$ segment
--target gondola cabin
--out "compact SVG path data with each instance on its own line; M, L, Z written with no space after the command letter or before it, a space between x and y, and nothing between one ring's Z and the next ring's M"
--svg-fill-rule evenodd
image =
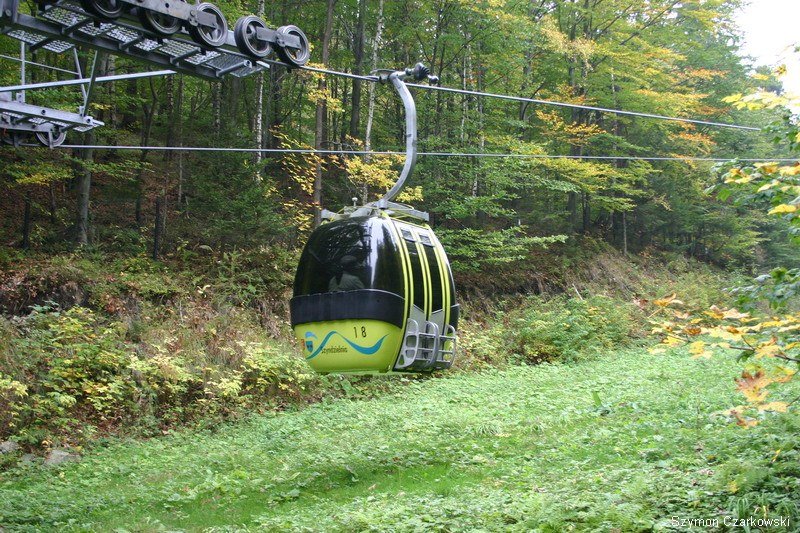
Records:
M457 324L459 312L450 265L442 246L427 223L428 215L392 201L413 171L416 159L417 130L415 105L404 79L438 81L423 64L419 63L412 68L399 71L381 71L378 81L392 84L403 101L406 117L406 159L398 180L379 201L360 207L347 207L340 215L323 210L322 217L330 222L320 225L311 235L301 256L294 283L294 295L290 303L291 323L309 364L319 373L364 373L427 372L450 367L455 357Z
M294 282L294 295L290 303L292 327L303 348L305 357L314 370L321 373L358 373L425 372L450 367L454 359L459 311L449 262L440 243L429 226L422 221L408 216L396 216L376 207L362 207L317 228L312 234L302 254Z

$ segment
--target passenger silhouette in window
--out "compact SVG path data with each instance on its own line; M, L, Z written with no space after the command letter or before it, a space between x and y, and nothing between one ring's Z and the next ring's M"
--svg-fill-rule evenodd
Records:
M329 281L328 292L340 292L357 290L365 288L361 279L353 273L357 266L358 262L354 256L350 255L345 255L340 260L340 271Z

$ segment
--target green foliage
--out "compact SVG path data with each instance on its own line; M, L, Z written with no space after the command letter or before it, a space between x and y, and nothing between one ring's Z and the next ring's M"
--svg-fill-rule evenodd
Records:
M760 275L753 279L753 284L741 285L733 288L731 292L739 297L740 304L748 308L753 308L756 303L762 301L767 301L772 308L780 310L785 310L792 304L796 305L800 292L800 268L792 268L778 267L765 274Z
M733 361L690 360L685 353L655 356L643 350L620 350L573 365L548 364L397 383L393 390L376 399L327 402L304 409L261 415L212 431L188 431L139 442L112 442L57 470L31 465L0 474L0 511L7 529L111 530L306 531L414 531L425 530L550 531L619 529L623 531L669 529L672 516L725 517L788 517L798 521L797 416L773 417L745 433L715 414L736 397L727 377L738 365Z
M656 246L721 264L750 267L772 258L749 252L775 234L758 215L698 194L707 184L708 163L626 160L624 156L711 156L780 154L760 137L749 133L577 110L486 99L452 93L417 91L420 149L442 152L479 152L529 155L602 157L588 160L503 158L421 157L409 187L417 207L432 213L435 229L446 229L461 261L455 265L467 273L495 265L482 258L516 262L546 237L586 233L633 252ZM721 101L724 96L764 88L777 92L781 84L753 75L738 53L732 3L659 0L635 5L619 0L587 4L555 0L535 8L510 0L483 3L426 1L386 4L380 16L377 4L346 1L333 6L328 68L347 71L400 66L424 59L447 86L662 114L765 126L783 112L773 106L748 116ZM30 244L38 250L63 250L74 237L75 193L63 184L88 169L92 174L90 238L103 251L136 256L151 251L156 198L166 206L164 254L184 255L206 245L217 254L236 251L250 256L263 246L296 249L308 229L316 187L324 207L335 210L364 194L363 185L384 191L396 170L387 159L346 159L305 155L236 153L96 151L92 162L63 151L6 150L0 152L0 193L11 208L0 214L2 242L20 242L20 227L28 227ZM93 133L98 144L196 146L251 149L255 147L394 148L403 145L402 108L390 88L378 85L371 100L369 84L333 81L321 93L318 75L273 69L263 81L257 75L214 82L179 75L108 85L94 94L93 113L107 125ZM293 23L306 30L318 56L326 5L320 2L289 13L270 5L264 6L271 25ZM80 94L74 87L28 93L29 102L70 108L79 104ZM225 1L219 5L230 19L258 8L257 4ZM116 57L112 68L119 72L136 71L142 65L132 58ZM363 40L363 49L377 51L356 67L354 44ZM72 58L48 57L53 66L73 68ZM374 42L379 16L385 27L382 43ZM328 105L317 128L317 103ZM415 28L426 28L430 35L421 42ZM233 299L257 299L249 289ZM366 139L366 117L371 116L370 139ZM30 207L28 224L23 224L26 203ZM316 183L317 162L321 169L321 185ZM10 84L13 72L0 74ZM792 144L791 132L780 132Z
M218 291L232 298L234 302L247 305L255 301L282 295L291 284L298 259L298 253L277 246L269 247L264 246L246 251L234 249L221 254L208 276L208 281L213 284Z
M520 362L528 364L557 361L572 362L630 344L633 338L638 335L643 318L636 313L636 307L624 301L603 296L592 296L583 300L560 296L552 298L531 297L521 301L512 300L504 305L505 310L492 310L487 324L480 322L465 324L460 331L460 367L471 369L490 367L502 367Z
M11 436L33 446L55 442L82 444L95 433L115 431L123 425L126 432L150 433L164 427L173 427L199 421L206 423L236 415L245 407L277 406L315 395L322 382L292 350L282 343L270 343L263 340L246 340L252 333L246 324L232 320L227 324L210 322L204 325L205 334L200 337L184 322L166 319L161 330L150 326L132 335L132 324L107 319L87 308L77 307L62 311L46 307L37 307L27 318L2 323L5 333L0 349L0 393L4 400L0 406L0 437Z
M572 362L585 355L594 354L626 345L634 328L633 306L604 296L593 296L586 299L579 299L560 297L544 301L538 298L526 303L517 315L509 317L505 337L506 349L526 362L561 361Z
M773 231L790 236L781 243L788 251L778 249L770 263L774 268L769 272L756 277L751 284L740 286L735 289L741 304L750 307L761 301L767 301L772 308L785 309L800 296L800 269L793 267L800 259L800 250L798 246L800 230L800 216L798 212L800 201L800 165L779 166L776 162L751 165L743 165L734 161L717 167L718 183L708 189L719 197L747 209L768 210L767 215L777 220Z
M254 170L250 165L245 154L213 154L213 156L202 156L193 165L191 195L199 197L200 201L190 204L189 216L176 222L183 237L197 243L210 246L214 249L226 251L236 248L256 248L267 243L273 243L293 234L292 230L280 213L282 207L270 196L274 182L254 179Z
M565 242L566 236L533 237L524 235L524 228L517 226L497 231L486 231L477 229L443 230L438 233L440 239L447 250L454 272L477 273L496 266L514 263L518 264L525 259L533 247L546 248L549 244Z
M65 433L71 430L90 435L94 425L103 425L136 407L131 401L132 383L119 371L127 365L128 355L122 346L122 332L118 324L106 323L89 310L79 307L62 312L40 307L24 320L19 322L17 338L13 339L6 348L3 371L19 382L25 384L26 394L16 394L16 401L4 404L4 412L7 408L11 414L3 413L0 417L6 419L6 424L0 430L5 435L14 434L21 440L33 444L38 444L54 433ZM85 426L78 421L79 412L94 424ZM74 435L74 441L81 441L86 435Z

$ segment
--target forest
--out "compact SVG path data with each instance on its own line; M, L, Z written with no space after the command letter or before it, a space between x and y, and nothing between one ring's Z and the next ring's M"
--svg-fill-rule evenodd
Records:
M261 73L212 81L180 73L97 83L89 111L104 126L69 133L62 148L0 145L0 531L68 530L193 531L655 530L720 529L734 519L767 518L755 531L800 531L800 450L797 446L800 348L800 100L781 85L782 68L758 66L742 52L743 35L734 18L744 0L217 0L230 25L242 15L257 14L271 27L297 25L312 44L309 70L272 63ZM315 374L305 361L289 323L289 301L302 248L327 211L379 200L398 178L406 139L404 106L390 85L361 78L382 69L402 69L424 63L443 87L411 87L418 111L419 161L399 200L425 212L451 263L462 314L454 368L434 375L368 376ZM65 79L64 70L91 70L94 54L28 50L24 78L19 77L20 41L0 35L0 87ZM25 91L27 103L75 111L83 102L80 88L68 86ZM130 57L103 53L95 66L98 77L160 70ZM512 101L476 93L522 97Z

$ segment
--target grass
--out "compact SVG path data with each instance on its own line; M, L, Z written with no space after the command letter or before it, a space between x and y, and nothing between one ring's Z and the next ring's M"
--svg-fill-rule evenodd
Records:
M260 416L207 433L183 432L150 441L128 442L112 441L89 452L81 462L50 469L35 464L0 474L0 530L140 531L179 530L351 531L568 530L670 530L672 517L699 518L797 513L800 490L796 436L800 423L796 414L769 417L756 428L743 430L716 413L740 402L731 379L740 367L731 360L693 360L683 351L657 356L633 348L570 365L539 365L399 383L394 391L378 399L329 401L299 410ZM785 394L798 394L796 382Z

